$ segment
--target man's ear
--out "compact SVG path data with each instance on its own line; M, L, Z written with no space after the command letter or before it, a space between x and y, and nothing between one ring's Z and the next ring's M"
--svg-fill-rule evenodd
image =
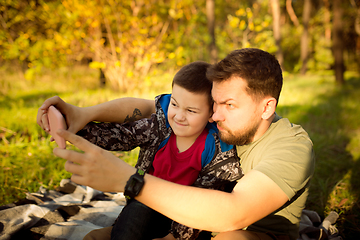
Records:
M263 108L262 119L266 120L268 119L275 113L277 101L275 98L271 97L267 98L265 98L263 104Z

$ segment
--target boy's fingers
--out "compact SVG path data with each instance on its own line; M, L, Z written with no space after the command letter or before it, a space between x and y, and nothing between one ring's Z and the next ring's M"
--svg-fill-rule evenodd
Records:
M59 96L53 96L53 97L46 99L43 104L40 108L40 109L45 110L46 110L52 105L56 106L57 107L62 106L64 102L63 101Z
M43 129L48 132L50 131L50 127L48 119L48 115L49 114L46 113L42 114L41 118Z

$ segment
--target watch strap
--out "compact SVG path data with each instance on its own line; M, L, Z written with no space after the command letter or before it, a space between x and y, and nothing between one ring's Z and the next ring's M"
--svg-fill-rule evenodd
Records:
M128 199L135 198L140 192L144 184L144 177L145 173L143 170L139 169L137 169L136 173L129 178L129 180L128 180L124 190L124 196Z

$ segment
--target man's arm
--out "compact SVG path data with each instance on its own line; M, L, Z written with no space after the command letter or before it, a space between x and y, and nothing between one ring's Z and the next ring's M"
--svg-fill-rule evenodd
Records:
M159 179L146 174L144 187L137 199L138 200L172 219L185 225L195 228L216 232L230 231L244 228L261 219L281 207L288 199L284 192L268 177L260 172L253 170L239 180L232 193L227 193L219 191L198 188L178 185Z
M239 180L232 193L227 193L219 191L180 185L163 180L150 175L146 173L145 180L145 184L140 194L136 199L157 211L180 223L190 227L217 232L229 231L243 228L251 224L273 212L279 208L289 200L286 194L268 177L264 174L255 170L252 170ZM65 165L65 169L73 174L71 179L78 184L87 185L102 191L123 192L125 184L131 175L135 173L135 169L116 157L110 153L67 131L61 131L58 133L84 152L84 153L61 149L55 149L54 152L57 156L68 160Z

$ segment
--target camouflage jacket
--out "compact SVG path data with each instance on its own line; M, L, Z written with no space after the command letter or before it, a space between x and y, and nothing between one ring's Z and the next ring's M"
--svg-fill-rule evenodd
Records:
M151 169L155 154L164 144L171 134L172 130L167 121L167 108L169 101L169 95L161 95L155 98L156 108L156 113L150 117L135 121L122 124L114 123L100 123L90 122L85 128L78 132L78 134L93 143L107 150L114 151L129 151L139 146L140 149L137 163L135 167L143 170L147 173ZM244 175L240 166L240 160L237 155L236 150L232 145L228 145L222 142L219 137L217 128L212 124L208 124L209 132L208 138L210 137L214 146L211 156L211 160L201 171L193 186L203 188L215 189L223 191L231 192L237 181ZM176 239L196 239L201 230L190 228L173 221L171 232Z

